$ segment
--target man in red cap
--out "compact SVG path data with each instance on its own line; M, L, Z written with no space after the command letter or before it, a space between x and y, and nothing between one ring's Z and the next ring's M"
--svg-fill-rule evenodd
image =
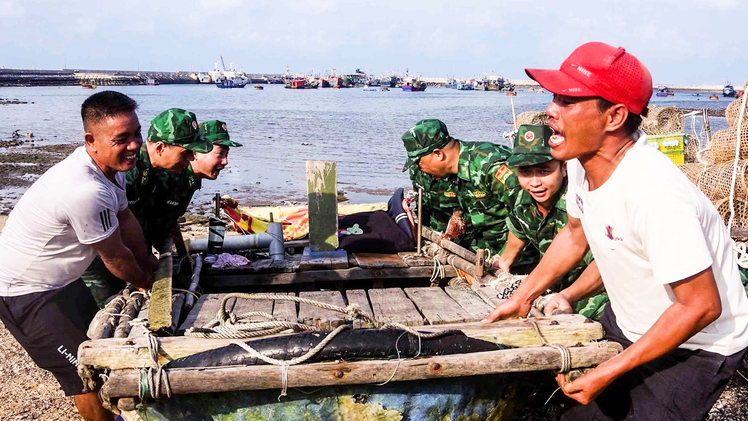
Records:
M577 420L638 419L703 419L739 365L748 348L748 299L742 289L729 233L712 203L663 155L647 145L646 134L638 130L654 86L649 71L638 59L623 49L598 42L581 45L562 64L559 70L526 69L527 74L555 96L546 110L554 133L549 143L554 159L568 161L567 226L556 236L543 259L512 296L483 321L487 323L497 319L527 315L532 302L581 259L589 247L593 254L600 274L583 277L552 299L545 309L547 314L556 309L571 312L570 304L593 293L604 284L611 302L601 320L608 339L621 343L625 351L570 383L561 373L556 379L565 394L581 403L568 411L563 418Z

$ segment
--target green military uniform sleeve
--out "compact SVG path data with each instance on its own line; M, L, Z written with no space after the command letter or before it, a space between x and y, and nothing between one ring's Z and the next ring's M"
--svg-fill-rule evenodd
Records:
M506 225L509 231L522 241L526 243L530 240L525 233L524 227L518 213L519 209L517 203L520 199L523 191L519 186L513 189L506 195L508 214L506 220Z

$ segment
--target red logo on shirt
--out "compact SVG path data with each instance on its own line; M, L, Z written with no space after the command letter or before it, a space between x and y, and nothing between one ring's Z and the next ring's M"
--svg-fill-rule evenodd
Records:
M615 236L614 228L613 227L608 225L607 227L606 225L606 232L605 234L607 238L613 241L623 241L622 238Z

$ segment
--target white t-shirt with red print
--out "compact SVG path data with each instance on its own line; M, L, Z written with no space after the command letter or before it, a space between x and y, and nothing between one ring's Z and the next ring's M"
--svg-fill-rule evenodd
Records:
M675 300L671 285L711 267L722 302L722 315L679 347L686 349L700 349L728 356L748 346L748 299L741 283L729 233L720 215L706 196L664 155L647 144L646 134L640 131L634 135L635 144L626 154L610 178L596 190L589 191L584 169L577 159L568 162L569 185L566 198L568 214L580 220L601 275L619 326L627 338L633 342L646 333L663 313Z

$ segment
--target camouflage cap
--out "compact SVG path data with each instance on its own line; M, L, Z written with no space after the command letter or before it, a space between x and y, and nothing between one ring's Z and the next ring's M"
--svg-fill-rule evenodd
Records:
M554 131L548 125L521 125L515 137L512 154L506 161L507 165L515 167L518 166L528 166L548 162L554 159L551 153L551 149L548 142Z
M200 153L206 153L212 150L212 143L206 139L199 133L197 120L194 113L181 109L173 108L165 111L156 116L151 122L147 138L148 142L162 142L168 145L179 146Z
M209 141L213 144L232 147L238 147L242 146L241 144L230 140L226 123L218 120L212 120L210 121L199 123L199 132Z
M447 144L450 138L446 125L441 121L437 119L426 119L420 121L412 128L405 132L402 136L403 143L407 152L408 158L403 168L404 171L416 164L420 157L430 154L436 149L440 148Z

